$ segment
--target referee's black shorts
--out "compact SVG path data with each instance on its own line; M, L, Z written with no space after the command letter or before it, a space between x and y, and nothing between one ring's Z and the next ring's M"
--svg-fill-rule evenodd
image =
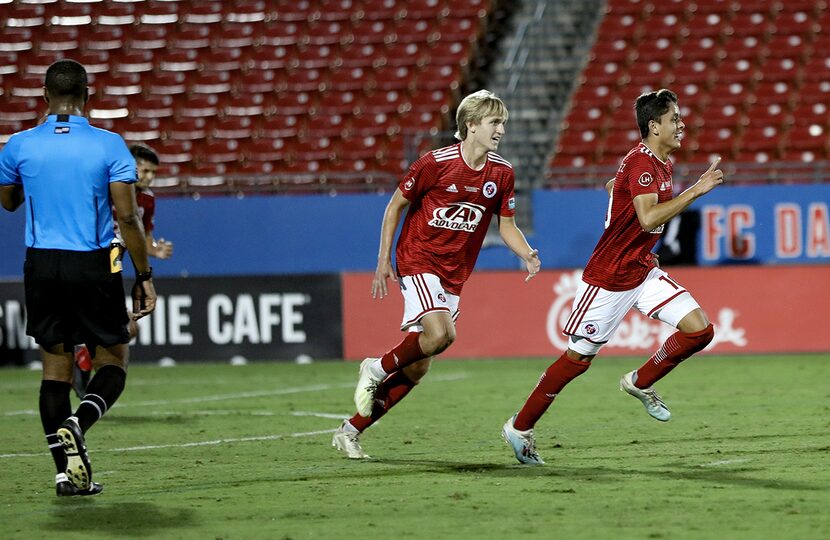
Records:
M127 326L129 319L126 307L121 273L110 273L109 249L84 252L63 250L27 248L24 266L24 280L27 315L27 333L33 337L40 346L49 347L63 343L66 351L71 351L75 344L84 343L93 350L96 345L109 346L130 341Z

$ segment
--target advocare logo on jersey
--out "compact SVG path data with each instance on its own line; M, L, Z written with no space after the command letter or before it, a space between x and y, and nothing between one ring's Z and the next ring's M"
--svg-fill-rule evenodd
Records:
M447 207L436 208L433 213L433 219L428 224L432 226L457 231L474 232L482 218L485 208L484 206L465 202L452 203Z

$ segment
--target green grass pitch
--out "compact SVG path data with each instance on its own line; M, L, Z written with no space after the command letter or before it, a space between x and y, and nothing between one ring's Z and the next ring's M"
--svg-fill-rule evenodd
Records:
M0 536L5 539L59 538L338 539L552 538L561 539L733 539L830 539L830 355L703 357L687 361L657 386L674 414L665 425L649 418L638 401L617 389L619 376L640 364L640 359L599 357L591 370L568 386L537 426L537 447L548 464L541 467L520 466L500 436L501 424L522 404L548 360L437 361L428 377L390 414L362 436L363 447L373 460L349 461L330 447L331 431L353 410L352 395L357 373L357 363L317 362L312 364L254 363L244 366L205 364L167 368L133 365L120 403L86 435L96 480L106 486L100 497L56 498L53 485L54 472L37 415L40 372L12 368L0 370Z

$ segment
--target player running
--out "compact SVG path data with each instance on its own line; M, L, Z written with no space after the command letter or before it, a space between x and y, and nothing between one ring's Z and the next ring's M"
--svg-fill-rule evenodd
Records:
M506 245L524 261L530 279L539 271L541 264L536 250L531 248L515 222L514 173L511 164L495 153L504 134L508 112L502 100L485 89L464 98L458 108L456 137L460 143L427 153L414 163L392 196L383 217L378 263L371 291L373 297L382 299L388 294L387 279L398 282L404 299L404 314L400 329L408 333L400 344L379 358L366 358L361 364L354 398L358 413L342 424L333 437L333 445L352 459L367 458L359 443L360 434L402 400L427 373L433 357L447 349L454 341L462 287L472 272L493 214L498 216L499 232ZM406 214L396 249L396 270L391 263L391 248L396 229L405 210Z
M679 148L684 127L675 93L664 89L639 96L635 103L636 118L643 140L625 156L613 180L608 185L611 195L604 231L585 269L573 303L572 313L563 330L569 337L569 349L545 371L521 410L503 425L503 435L522 464L544 464L536 450L533 427L566 385L589 368L592 359L612 336L627 313L632 307L649 317L658 319L679 329L638 370L625 374L620 381L620 388L641 401L649 415L660 421L668 421L671 416L668 408L652 386L685 359L705 348L714 336L713 325L689 292L660 269L651 250L655 245L666 223L688 207L692 202L723 182L724 176L716 160L695 184L674 199L672 189L672 163L667 157Z

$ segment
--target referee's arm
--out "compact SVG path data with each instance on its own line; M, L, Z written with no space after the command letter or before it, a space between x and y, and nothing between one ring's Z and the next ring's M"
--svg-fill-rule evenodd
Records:
M24 201L24 192L22 184L14 184L12 185L4 185L0 186L0 204L2 204L3 208L9 211L14 211L21 206Z

